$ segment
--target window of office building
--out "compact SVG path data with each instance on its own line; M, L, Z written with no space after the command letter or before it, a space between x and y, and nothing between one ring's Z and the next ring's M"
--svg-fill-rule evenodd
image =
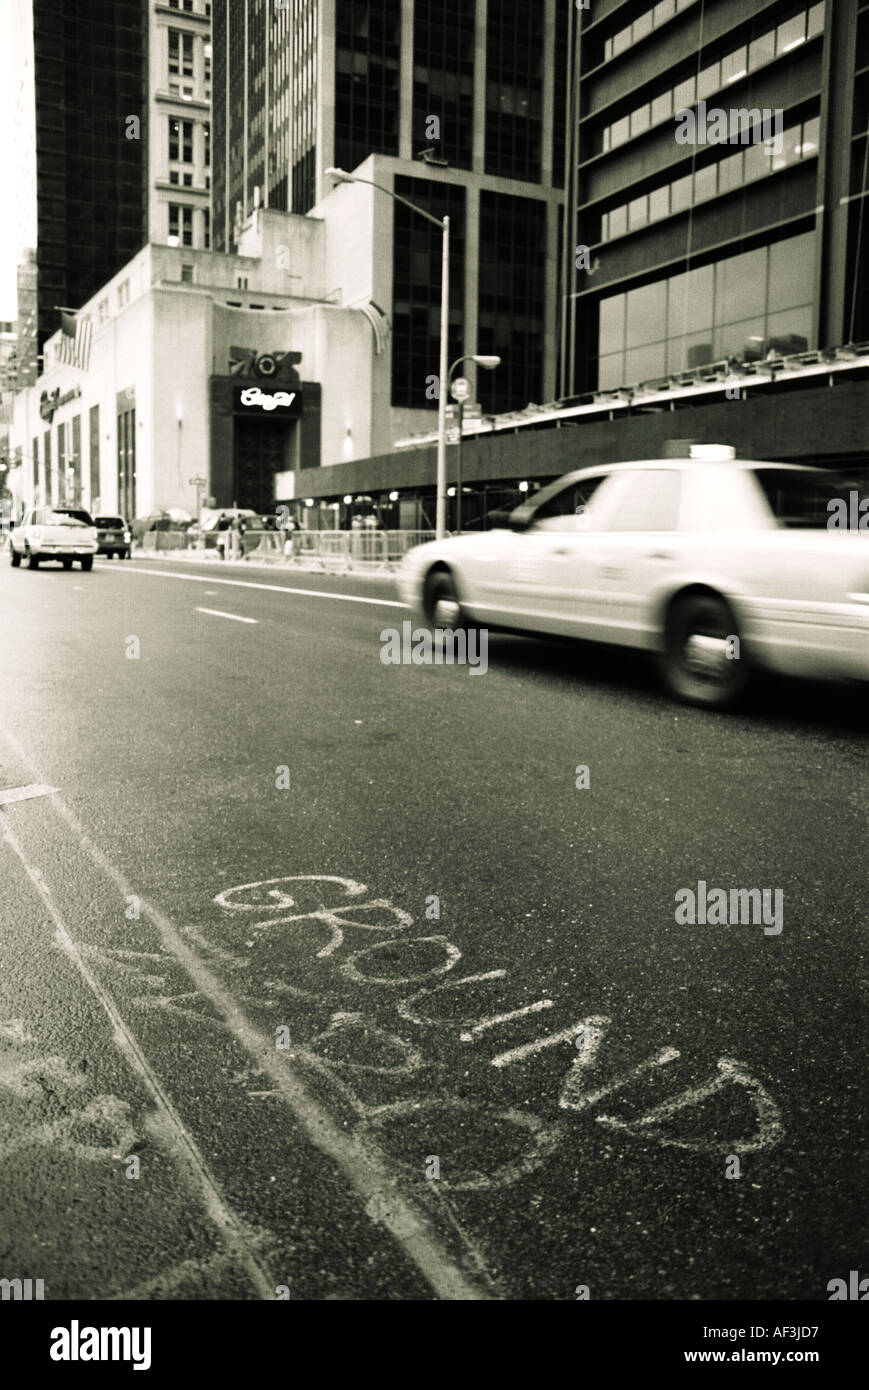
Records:
M193 77L193 60L194 44L193 35L176 29L169 29L168 33L169 47L169 74Z
M486 128L485 169L490 174L536 182L541 179L543 66L544 60L544 7L536 0L489 0L487 13Z
M314 204L316 196L316 166L319 6L316 0L296 0L291 22L291 43L288 73L285 68L275 79L294 94L292 122L287 112L287 97L283 101L280 123L274 132L270 152L274 172L270 178L272 206L303 213L308 212Z
M193 246L193 207L171 203L168 206L168 236L169 244L175 246Z
M32 467L33 489L34 500L37 500L39 493L39 444L38 437L34 437L32 441Z
M811 231L603 299L600 305L598 389L609 389L686 371L733 356L741 360L758 360L772 351L786 356L812 347L812 292L815 237Z
M117 492L119 513L128 520L136 516L136 412L133 408L119 412L117 419Z
M475 0L416 0L414 8L413 154L429 146L452 166L471 169L473 135Z
M69 457L67 465L67 487L66 496L76 506L80 506L82 501L81 489L82 479L81 434L81 415L75 415L70 424L70 440Z
M398 202L394 206L392 372L392 405L437 409L436 381L439 370L442 238L441 229ZM394 181L394 191L439 218L450 215L450 283L449 358L451 362L464 352L465 188L455 185L397 176Z
M56 500L53 490L52 449L51 429L44 432L43 441L43 490L41 500L46 503Z
M566 167L566 127L567 123L569 36L569 6L556 6L553 97L553 123L552 180L555 187L564 188Z
M695 205L730 192L817 155L819 146L819 117L814 117L782 132L780 141L758 141L694 172L637 198L623 206L610 209L602 214L601 240L605 242L672 214L677 214Z
M707 99L740 81L775 58L780 58L804 42L823 32L824 4L816 4L788 21L770 29L750 42L731 50L721 58L701 69L699 74L688 74L681 82L667 89L602 129L600 137L602 151L607 152L679 112L692 107L698 100Z
M696 0L659 0L659 2L635 18L632 23L618 30L604 41L604 61L609 61L645 38L657 28L667 22L680 12L696 2Z
M335 163L351 171L371 153L399 155L401 0L343 0L337 8L335 35Z
M206 208L203 212L203 244L205 249L210 249L211 243L210 211Z
M545 330L546 205L538 200L484 191L480 194L480 253L477 352L501 356L502 363L494 372L477 371L478 397L485 413L521 408L533 401L540 401L543 388L543 362Z
M169 117L169 141L168 152L169 160L186 163L193 163L193 120L183 120Z
M89 497L90 505L94 506L100 495L101 488L100 479L100 449L99 426L99 405L94 405L89 412L89 452L90 474Z

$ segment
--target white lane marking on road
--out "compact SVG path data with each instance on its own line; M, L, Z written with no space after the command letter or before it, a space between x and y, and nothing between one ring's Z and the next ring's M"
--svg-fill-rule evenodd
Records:
M182 937L170 919L140 894L141 908L158 930L164 949L174 957L226 1021L226 1026L255 1061L258 1072L270 1077L310 1143L332 1159L365 1208L387 1199L388 1209L379 1220L440 1299L451 1301L493 1301L500 1296L486 1275L474 1283L461 1268L421 1210L399 1192L386 1155L374 1145L346 1132L309 1090L299 1073L275 1052L274 1041L250 1022L237 1000ZM152 1093L178 1131L178 1136L198 1162L197 1175L209 1196L213 1193L212 1219L222 1213L227 1244L236 1244L239 1260L249 1270L262 1299L273 1300L274 1281L269 1281L249 1249L230 1209L225 1204L191 1136L187 1134L159 1082L98 980L91 974L70 938L79 968L116 1024L116 1036L141 1068ZM61 797L51 803L76 837L82 850L116 887L124 901L131 896L131 884L96 844ZM28 753L7 727L0 723L0 734L26 766L32 766ZM0 827L12 844L7 822ZM25 862L20 845L15 852Z
M238 1219L225 1201L193 1137L187 1130L109 994L88 967L80 948L68 929L38 868L31 864L23 848L5 820L0 827L3 837L20 861L55 925L57 941L103 1009L112 1026L115 1044L138 1075L155 1103L167 1144L178 1162L195 1180L209 1215L222 1234L227 1246L245 1270L263 1300L273 1298L274 1282L249 1247ZM114 1097L98 1097L91 1103L93 1107L108 1099L116 1102ZM80 827L80 843L88 847L87 839ZM116 1104L123 1109L125 1117L129 1109L124 1101ZM88 846L92 858L94 846Z
M271 584L175 573L164 571L144 570L138 567L132 569L112 570L113 573L140 574L169 578L183 581L225 585L290 594L324 598L371 605L405 609L406 605L400 601L349 595L327 591L322 591Z
M259 620L232 614L219 610L212 610L208 608L200 607L196 607L195 611L212 616L216 616L255 625Z
M25 800L52 794L58 791L58 789L44 784L31 784L14 788L0 789L0 805L11 804Z
M553 1001L549 999L543 999L508 1013L493 1016L483 1019L469 1030L460 1034L460 1042L470 1042L474 1041L475 1036L489 1028L517 1019L553 1006Z

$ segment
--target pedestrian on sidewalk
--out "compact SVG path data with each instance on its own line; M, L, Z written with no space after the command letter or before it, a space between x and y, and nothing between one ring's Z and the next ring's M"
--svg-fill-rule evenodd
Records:
M217 522L216 527L217 534L216 539L216 548L221 560L226 560L229 541L229 529L232 521L224 515L221 515Z

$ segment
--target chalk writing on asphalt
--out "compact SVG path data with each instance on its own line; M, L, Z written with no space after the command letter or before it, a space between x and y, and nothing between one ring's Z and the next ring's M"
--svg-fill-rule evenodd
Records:
M763 1082L735 1057L717 1057L713 1071L633 1114L610 1113L620 1094L651 1080L659 1088L669 1066L684 1059L678 1048L664 1044L619 1075L605 1076L606 1043L618 1034L618 1021L601 1014L576 1015L566 1027L539 1031L544 1018L555 1006L572 1007L572 1001L546 997L529 1002L503 997L510 973L495 961L492 969L460 975L461 950L442 934L411 935L413 916L356 880L334 875L288 875L226 888L213 901L226 913L243 914L244 949L211 948L224 965L246 971L252 985L250 949L285 934L295 949L285 978L274 978L274 951L268 979L258 980L250 1002L274 1001L279 1012L293 999L332 1006L330 1025L306 1037L295 1035L292 1056L333 1075L363 1128L383 1134L392 1124L430 1111L459 1118L474 1113L516 1130L523 1143L521 1153L489 1174L472 1171L444 1183L458 1190L509 1184L543 1163L574 1136L573 1117L588 1116L612 1134L682 1149L719 1154L758 1152L778 1144L784 1133L779 1108ZM564 1050L566 1069L558 1093L541 1098L549 1119L507 1103L503 1107L457 1095L432 1095L429 1087L388 1105L370 1103L364 1096L364 1075L423 1078L433 1064L427 1056L426 1039L435 1030L459 1042L467 1060L503 1074L519 1069L528 1079L528 1094L540 1095L532 1075L537 1058ZM703 1133L700 1112L706 1101L732 1092L740 1115L736 1133ZM371 993L377 1019L340 998L341 978ZM322 984L299 983L297 965L307 940L310 961L323 964L327 973ZM518 1026L537 1034L509 1047L496 1047L499 1029ZM494 1010L476 1002L485 990L494 990L499 1001ZM394 1018L387 1028L382 1025L384 1007ZM745 1101L753 1117L746 1128Z

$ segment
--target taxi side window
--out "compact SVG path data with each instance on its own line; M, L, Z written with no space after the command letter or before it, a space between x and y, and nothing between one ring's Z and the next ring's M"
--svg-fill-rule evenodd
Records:
M666 532L678 530L683 473L674 469L649 469L626 474L619 505L608 519L607 530L621 532Z
M575 531L587 529L586 513L590 502L596 491L607 475L602 473L569 484L540 506L534 517L534 525L540 529L560 531Z

